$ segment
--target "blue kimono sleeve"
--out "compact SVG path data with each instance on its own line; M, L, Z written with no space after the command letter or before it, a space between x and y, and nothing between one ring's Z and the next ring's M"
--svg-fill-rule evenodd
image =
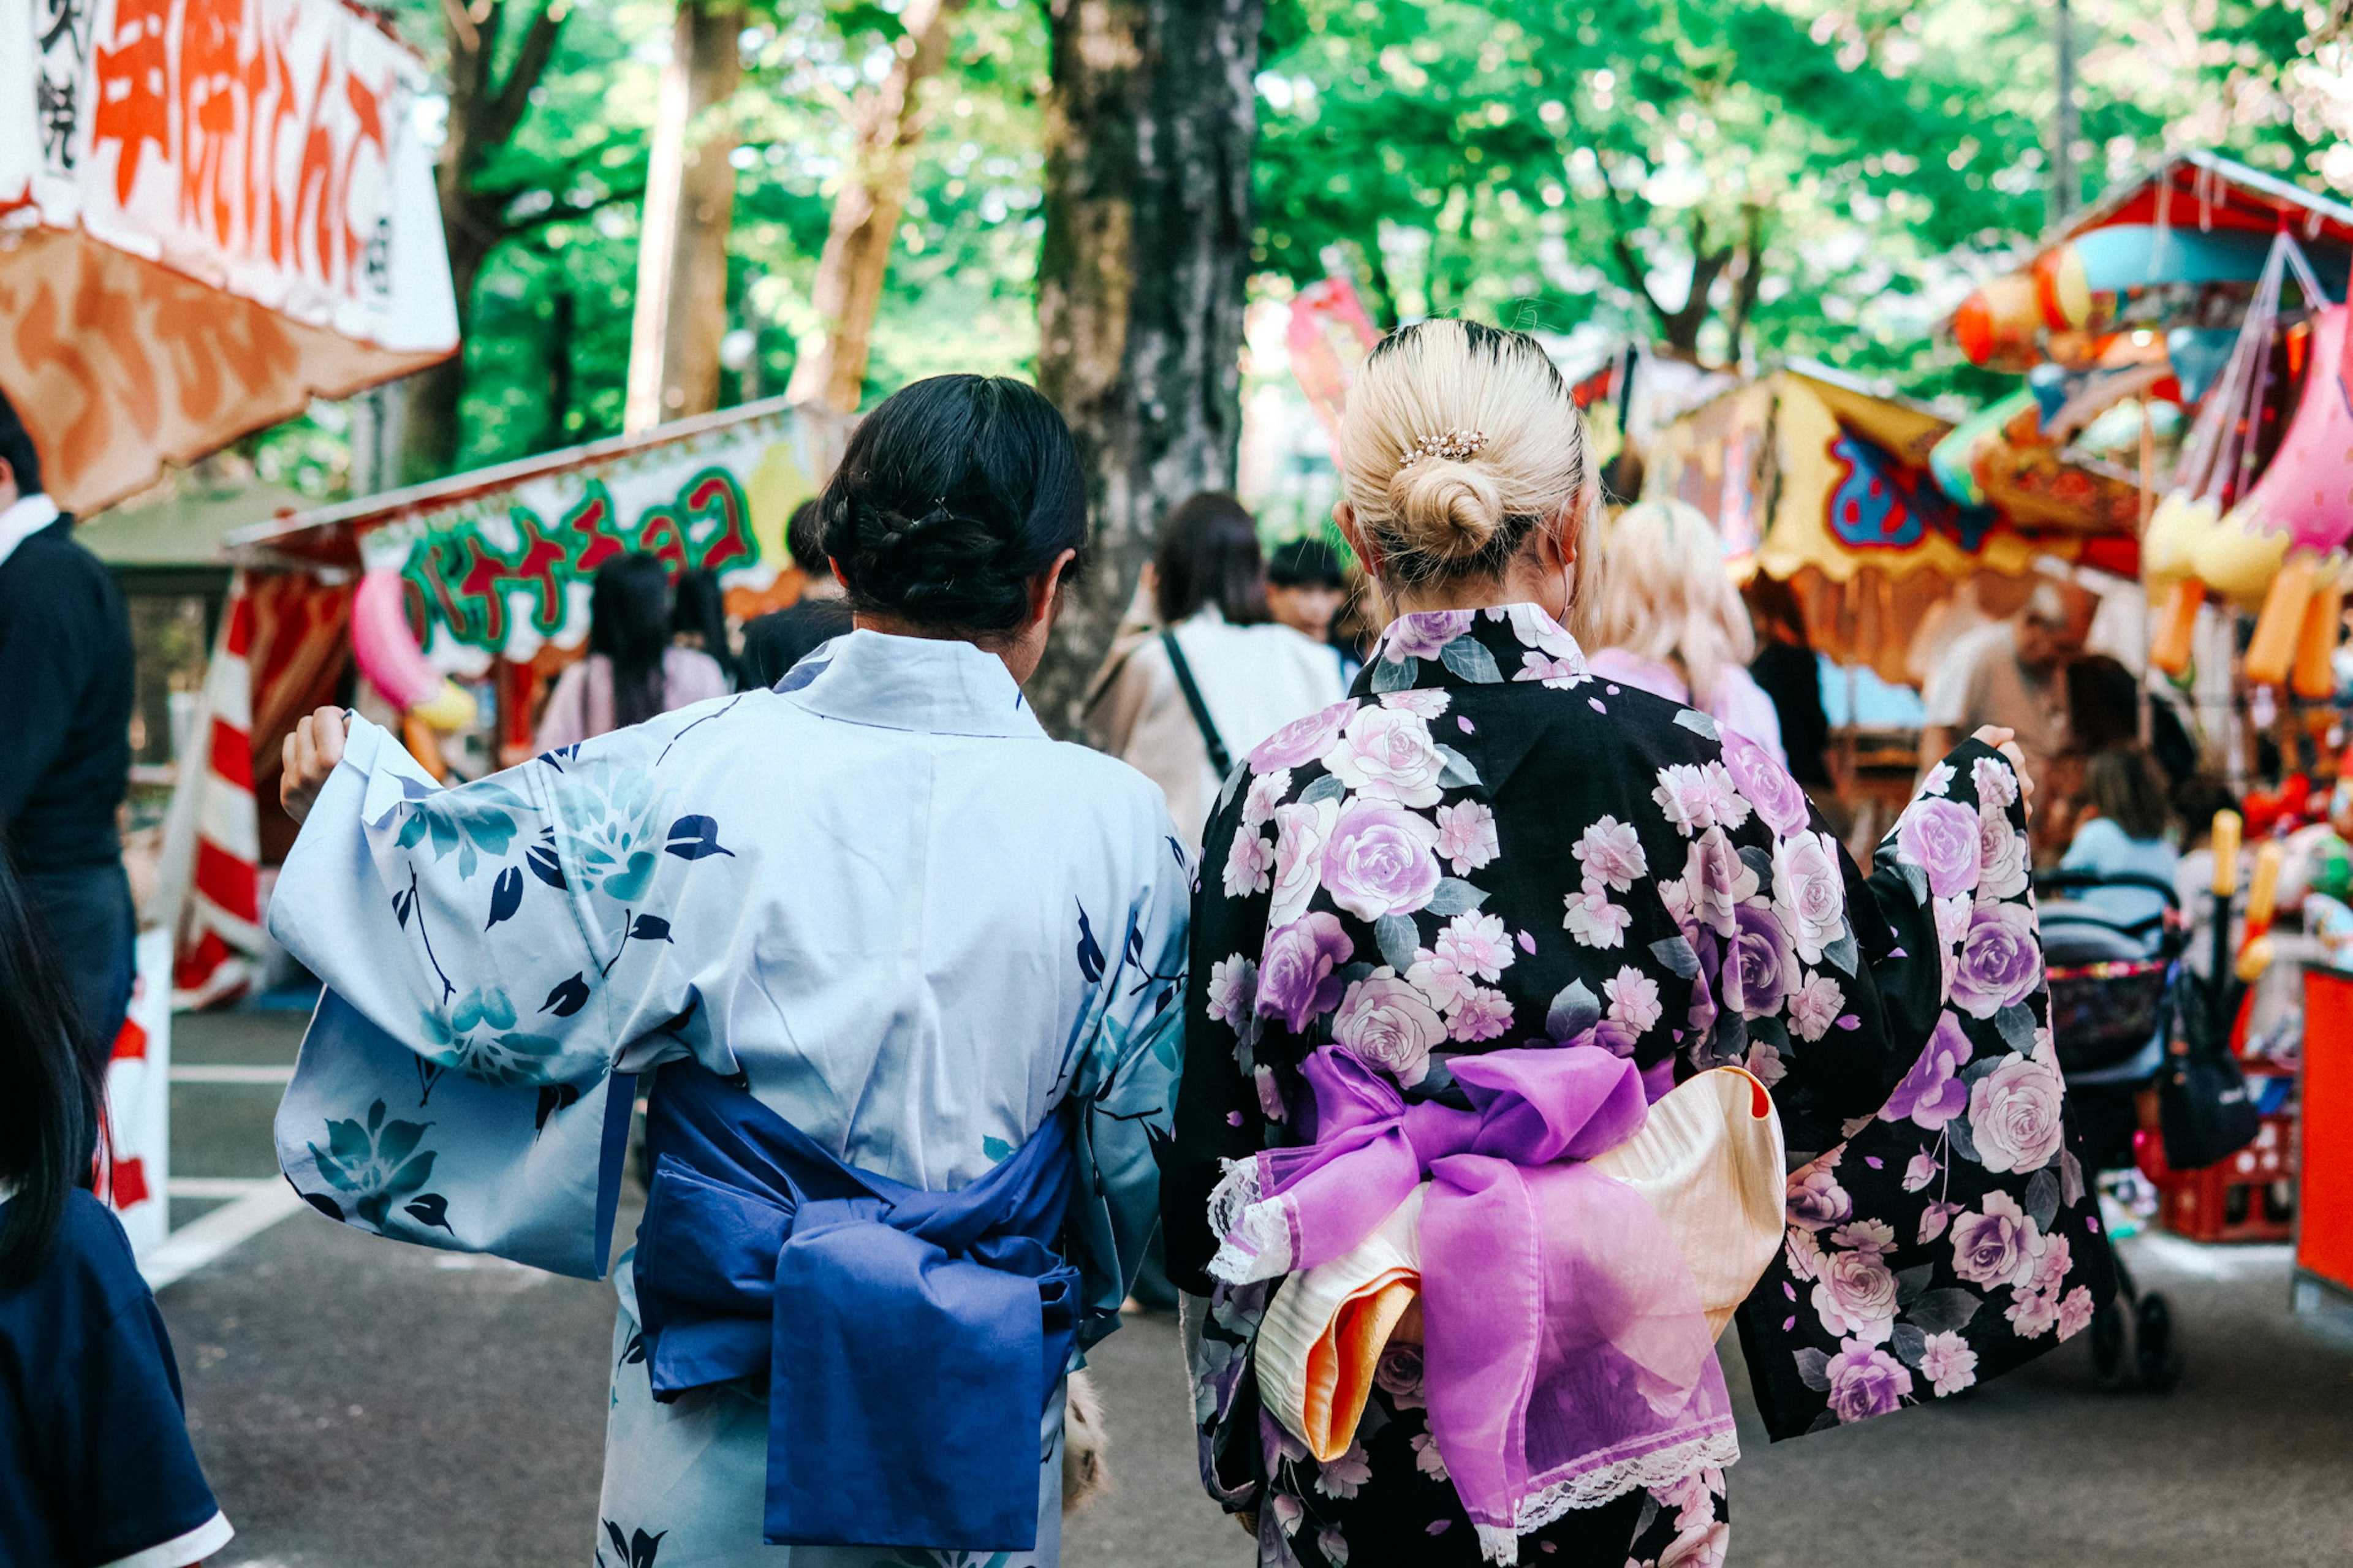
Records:
M1072 1038L1076 1062L1067 1096L1074 1110L1081 1185L1069 1221L1082 1281L1082 1349L1111 1333L1158 1218L1159 1180L1154 1147L1168 1138L1182 1059L1191 869L1163 819L1159 842L1150 850L1149 870L1124 916L1116 952L1103 953L1087 931L1079 961L1102 967L1093 1005L1081 1016Z
M712 819L688 812L666 794L653 751L670 740L659 726L626 731L457 788L439 787L381 727L355 719L343 762L324 787L282 872L269 916L271 933L322 980L324 991L275 1128L281 1169L308 1203L332 1218L398 1239L498 1256L588 1278L603 1273L637 1072L688 1051L697 993L670 929L691 879L727 865Z

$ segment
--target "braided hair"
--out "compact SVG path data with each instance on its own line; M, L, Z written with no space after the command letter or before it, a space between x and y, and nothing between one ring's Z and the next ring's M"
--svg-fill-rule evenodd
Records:
M899 618L930 629L982 637L1017 630L1029 613L1029 584L1064 551L1083 548L1086 528L1085 490L1071 434L1057 409L1034 388L1008 378L954 374L918 381L887 399L860 423L820 501L825 553L840 565L853 609Z

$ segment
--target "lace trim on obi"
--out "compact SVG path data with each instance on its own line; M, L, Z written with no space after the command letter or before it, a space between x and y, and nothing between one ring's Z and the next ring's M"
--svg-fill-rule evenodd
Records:
M1731 1426L1567 1478L1522 1499L1516 1509L1516 1529L1482 1523L1474 1525L1484 1560L1505 1564L1518 1560L1517 1539L1546 1527L1573 1510L1596 1508L1634 1489L1662 1489L1704 1469L1727 1467L1738 1461L1739 1450L1736 1432Z
M1273 1279L1292 1271L1296 1256L1293 1228L1285 1199L1263 1199L1259 1160L1221 1161L1224 1175L1208 1198L1209 1226L1221 1241L1208 1270L1214 1278L1236 1286Z

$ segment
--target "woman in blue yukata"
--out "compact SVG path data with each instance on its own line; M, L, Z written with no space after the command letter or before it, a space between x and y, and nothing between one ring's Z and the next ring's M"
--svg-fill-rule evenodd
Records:
M1256 1532L1261 1563L1314 1568L1467 1568L1483 1562L1606 1568L1715 1568L1726 1552L1724 1471L1739 1451L1714 1342L1736 1318L1758 1407L1774 1439L1863 1420L1971 1387L2079 1332L2112 1286L2108 1247L2085 1184L2052 1046L2026 859L2027 785L2007 731L1984 730L1932 770L1865 876L1848 860L1779 761L1729 724L1593 670L1570 632L1583 527L1595 506L1583 428L1566 385L1534 339L1466 322L1431 320L1390 335L1366 362L1345 416L1343 529L1398 609L1348 700L1270 737L1229 779L1207 831L1192 935L1186 1065L1163 1192L1169 1275L1184 1289L1204 1483Z
M285 802L304 825L273 900L271 931L326 986L276 1129L283 1171L315 1208L364 1231L592 1277L604 1272L633 1099L648 1091L651 1193L634 1253L618 1260L607 1450L596 1561L617 1568L1050 1565L1058 1561L1065 1370L1111 1329L1155 1215L1151 1139L1167 1127L1178 1058L1190 873L1155 787L1117 761L1048 738L1023 697L1085 527L1083 487L1067 426L1039 393L1009 380L951 375L913 384L866 417L825 494L826 545L856 609L855 629L806 658L775 688L696 704L459 788L439 789L381 729L322 710L290 741Z

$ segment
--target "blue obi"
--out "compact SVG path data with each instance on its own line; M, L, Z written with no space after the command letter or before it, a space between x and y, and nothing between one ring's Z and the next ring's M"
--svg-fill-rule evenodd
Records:
M1039 1510L1039 1421L1074 1349L1080 1275L1053 1250L1074 1184L1075 1163L1066 1117L1055 1115L1014 1155L956 1192L927 1192L845 1165L744 1090L691 1061L661 1068L651 1096L647 1141L656 1169L634 1263L652 1389L659 1399L727 1379L765 1380L771 1412L763 1537L771 1544L849 1544L998 1552L1033 1549Z

